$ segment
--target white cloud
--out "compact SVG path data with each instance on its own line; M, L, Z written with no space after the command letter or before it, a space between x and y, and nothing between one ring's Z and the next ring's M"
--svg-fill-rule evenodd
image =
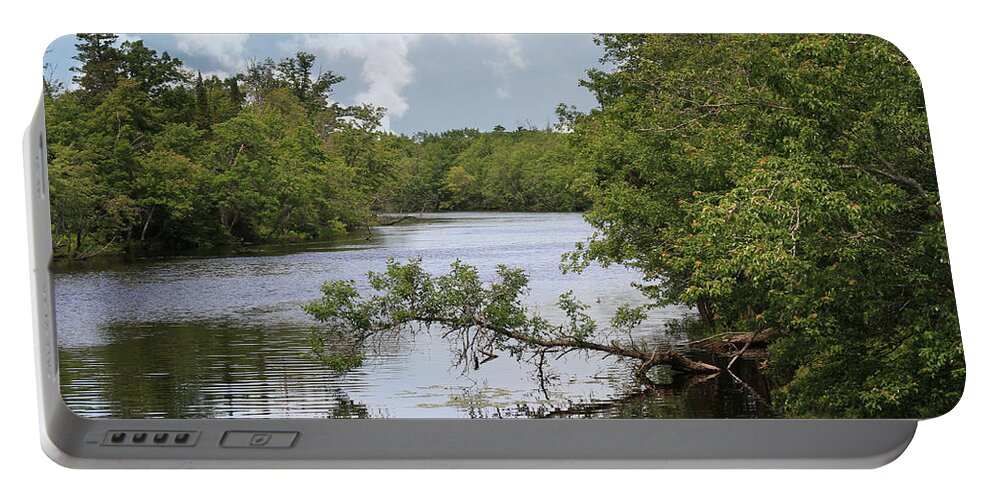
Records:
M521 46L515 35L503 34L495 34L491 35L478 35L481 40L494 46L497 50L496 58L485 61L499 76L506 77L511 68L522 69L527 68L527 63L523 55Z
M383 130L390 130L390 121L404 116L410 107L403 90L415 79L415 69L408 59L409 52L419 39L418 35L321 34L317 35L294 35L279 42L277 48L289 54L303 49L325 59L349 57L362 61L362 79L367 86L353 98L356 103L367 103L387 108L382 125ZM251 55L247 51L249 35L181 34L174 36L178 50L184 54L209 60L215 68L207 73L225 77L241 72ZM511 76L517 70L525 69L528 64L517 36L506 34L489 34L485 35L453 35L446 37L454 43L471 43L490 48L480 61L495 75L495 94L504 100L511 96Z
M387 108L387 113L382 122L383 130L390 130L390 118L401 118L410 107L402 90L413 81L415 69L407 59L410 48L417 40L417 35L296 35L282 45L284 49L290 51L302 48L317 55L331 59L344 56L360 59L363 63L362 78L367 85L366 89L355 96L356 103L368 103Z
M247 59L246 52L246 46L249 38L248 34L176 34L174 37L179 51L191 56L208 58L214 62L218 67L217 71L210 72L223 77L235 74L243 70Z
M497 87L495 91L497 96L503 99L510 98L510 80L511 72L516 69L525 69L528 64L519 41L515 35L509 34L482 34L478 35L453 36L448 39L455 42L468 38L473 43L490 46L495 52L491 55L483 59L483 63L491 69L497 78Z

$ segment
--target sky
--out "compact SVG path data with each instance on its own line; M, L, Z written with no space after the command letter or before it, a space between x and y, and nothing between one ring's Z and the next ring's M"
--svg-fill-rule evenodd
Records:
M368 103L387 108L388 113L383 123L385 129L396 133L411 134L421 131L435 132L463 128L489 130L498 125L511 129L521 126L543 127L557 122L554 111L558 103L567 103L585 112L596 105L594 97L577 83L589 68L599 68L601 49L594 44L592 35L467 35L318 35L160 34L132 35L120 35L119 41L142 39L147 47L180 58L189 67L208 75L229 76L242 72L249 60L269 57L278 60L302 51L316 54L316 67L347 77L344 82L336 86L331 98L345 105ZM45 55L49 77L62 81L71 89L75 36L69 35L53 41Z

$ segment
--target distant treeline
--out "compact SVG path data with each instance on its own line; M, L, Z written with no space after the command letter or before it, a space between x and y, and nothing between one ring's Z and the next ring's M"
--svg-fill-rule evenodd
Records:
M332 72L315 73L313 54L303 53L278 61L251 61L245 72L225 80L191 71L178 59L147 48L141 40L119 43L113 34L80 34L71 91L53 80L44 82L53 232L56 255L77 258L113 251L182 250L248 242L291 241L322 238L372 224L377 212L460 210L537 211L575 211L589 205L565 135L552 130L519 129L511 132L498 126L489 132L468 129L403 136L380 130L386 110L369 105L343 106L329 99L343 77Z

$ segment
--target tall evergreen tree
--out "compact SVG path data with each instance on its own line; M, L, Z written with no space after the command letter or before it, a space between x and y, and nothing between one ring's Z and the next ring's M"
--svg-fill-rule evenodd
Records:
M233 111L236 113L240 110L244 100L244 96L239 87L237 77L231 77L224 80L228 90L228 97Z
M79 66L75 66L70 69L77 73L73 77L73 82L79 85L82 90L82 100L87 103L93 105L99 104L116 86L122 69L123 55L120 49L115 46L118 37L112 34L98 33L77 35L78 43L74 44L78 53L72 58L79 62Z
M121 44L121 75L127 78L136 80L141 88L152 97L156 97L168 87L183 82L186 78L182 69L182 61L172 57L165 51L160 57L156 51L145 46L142 40L126 41Z
M195 103L194 117L195 123L200 130L205 130L209 129L212 122L207 93L207 90L200 72L198 72L194 89L196 102Z

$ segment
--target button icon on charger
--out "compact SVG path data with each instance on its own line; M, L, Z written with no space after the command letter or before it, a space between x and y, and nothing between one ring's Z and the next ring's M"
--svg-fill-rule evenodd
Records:
M276 431L270 432L244 431L227 431L223 436L220 443L221 447L232 448L289 448L294 445L299 432L280 432Z
M268 433L257 433L252 435L249 441L249 446L264 446L270 442L272 435Z

